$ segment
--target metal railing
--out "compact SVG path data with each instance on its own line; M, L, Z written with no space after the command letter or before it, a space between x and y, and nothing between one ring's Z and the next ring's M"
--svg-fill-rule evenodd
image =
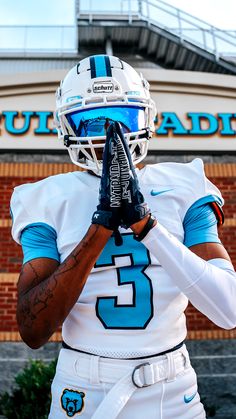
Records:
M113 18L121 19L123 17L128 19L129 23L138 19L146 21L149 26L154 25L177 35L182 41L186 40L212 53L217 57L221 56L236 56L236 30L229 31L221 30L173 6L168 4L162 0L117 0L112 2L107 0L77 0L77 19L88 17L90 22L100 19Z
M59 54L68 53L72 54L77 53L78 46L77 43L77 26L75 25L55 26L57 25L49 26L41 26L37 25L33 26L4 26L0 26L0 53L35 53L39 52L44 53L55 53Z
M236 30L226 31L218 29L211 25L189 14L166 3L162 0L116 0L112 2L109 0L77 0L76 7L77 19L87 18L90 22L97 20L126 19L131 25L134 20L140 20L145 21L148 26L157 26L178 36L181 41L188 41L212 53L217 57L236 56ZM11 53L29 54L32 53L54 53L63 55L65 53L77 54L78 44L78 29L76 25L55 26L38 26L0 26L0 53L6 54Z

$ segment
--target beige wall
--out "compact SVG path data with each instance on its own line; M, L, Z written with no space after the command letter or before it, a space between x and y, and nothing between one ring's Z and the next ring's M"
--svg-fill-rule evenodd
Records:
M189 112L205 112L216 116L219 113L236 113L236 78L232 76L206 73L165 70L142 69L141 71L151 84L151 93L157 105L158 125L162 121L161 112L175 112L185 128L191 130L191 121L185 116ZM0 82L0 114L4 111L54 111L54 93L60 81L65 76L65 71L48 72L2 76ZM150 142L150 149L165 150L236 150L236 136L221 136L219 132L209 136L187 136L183 137L175 136L170 131L168 136L157 136ZM9 135L4 128L4 118L0 119L0 149L7 149L43 149L64 148L55 135L35 136L33 132L37 125L37 118L33 118L29 132L24 135ZM236 132L236 118L232 123L232 127ZM19 120L19 127L23 123ZM207 123L202 125L207 128ZM52 120L49 127L52 128Z

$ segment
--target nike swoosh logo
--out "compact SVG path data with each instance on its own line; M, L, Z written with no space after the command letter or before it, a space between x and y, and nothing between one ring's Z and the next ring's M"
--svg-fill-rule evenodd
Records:
M171 191L174 189L171 189L167 190L157 191L151 190L150 194L152 195L150 196L155 196L160 195L167 192Z
M197 390L196 392L189 396L185 395L184 396L184 402L187 403L191 402L193 400L197 393Z

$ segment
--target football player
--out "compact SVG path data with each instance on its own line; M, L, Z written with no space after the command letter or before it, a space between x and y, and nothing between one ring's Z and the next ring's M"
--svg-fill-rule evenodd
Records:
M217 325L228 330L236 326L236 275L228 254L218 238L217 228L223 221L223 200L219 190L205 177L203 163L199 158L187 164L165 163L145 166L141 171L135 167L146 155L155 117L155 105L150 96L148 82L128 64L113 56L99 55L85 58L69 71L57 91L55 120L59 135L68 149L72 162L85 170L53 176L37 182L16 187L11 200L11 209L13 216L13 237L23 248L24 258L18 284L17 320L22 338L31 348L38 348L47 342L54 332L61 326L63 342L52 387L52 401L49 419L73 417L100 419L128 419L132 417L136 419L205 418L205 412L198 393L196 375L191 365L184 341L187 333L184 312L189 301Z

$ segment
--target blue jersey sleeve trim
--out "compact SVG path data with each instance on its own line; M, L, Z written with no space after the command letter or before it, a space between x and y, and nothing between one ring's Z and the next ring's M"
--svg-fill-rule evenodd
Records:
M192 209L192 208L196 208L202 205L209 203L216 202L221 206L223 205L223 201L222 200L219 196L215 195L206 195L208 196L203 197L198 200L190 207L188 211Z
M57 247L57 241L56 243L57 236L56 231L52 227L45 223L33 223L28 225L24 229L21 234L21 243L24 256L23 263L25 263L33 259L38 258L49 258L54 259L60 262L60 256Z
M212 202L216 202L216 199L213 200L214 196L209 196L201 199L197 201L191 206L187 212L183 223L184 231L185 231L184 244L188 247L198 244L204 243L208 242L221 243L221 242L218 236L217 219L213 209L210 204ZM217 201L220 203L220 200Z

